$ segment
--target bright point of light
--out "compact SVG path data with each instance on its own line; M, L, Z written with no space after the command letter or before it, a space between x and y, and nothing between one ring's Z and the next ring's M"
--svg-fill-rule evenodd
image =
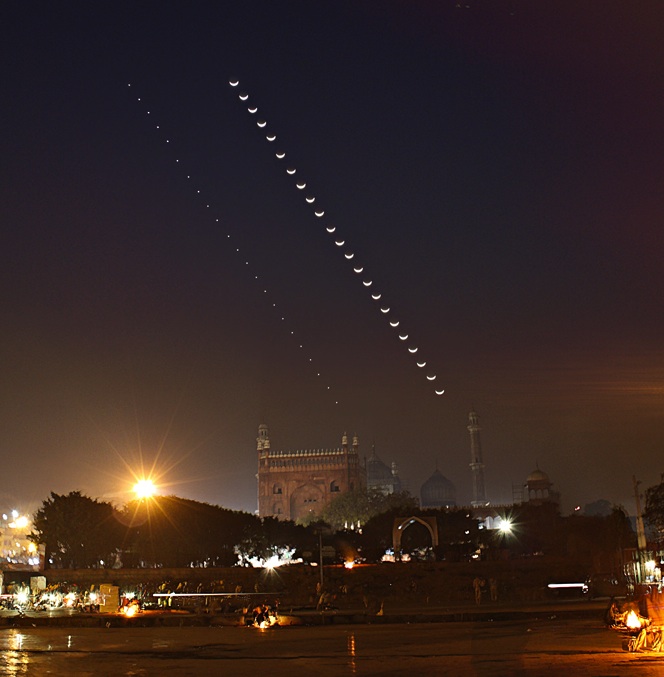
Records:
M504 534L508 534L512 532L512 524L510 520L502 520L499 527L500 532Z
M156 487L151 479L141 479L134 485L133 490L136 495L138 499L143 499L151 497L156 493Z
M29 520L27 516L16 516L14 520L9 524L9 528L22 529L26 528L29 524ZM13 516L16 511L12 511Z
M319 211L315 212L314 212L316 217L320 217L319 218L323 216L325 212L323 211L317 212Z
M16 595L16 599L19 604L25 604L28 602L29 598L29 594L27 590L20 590Z
M367 281L363 281L363 285L366 287L368 287L372 285L372 281L370 280L365 280Z
M380 308L381 312L385 314L389 312L390 308L388 307L384 308Z
M350 560L344 562L344 567L348 569L352 569L353 568L355 564L354 561Z
M625 624L628 628L635 629L639 629L641 626L641 622L637 614L632 610L628 614L626 619Z

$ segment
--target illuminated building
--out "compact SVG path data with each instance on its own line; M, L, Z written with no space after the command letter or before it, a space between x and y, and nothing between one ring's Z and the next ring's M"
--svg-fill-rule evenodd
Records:
M0 521L0 569L5 570L39 570L43 561L44 550L43 546L37 547L35 543L28 538L32 530L32 524L27 516L21 516L17 511L13 511L9 514L2 514Z
M360 464L358 436L354 436L349 446L347 434L342 435L342 443L340 448L287 451L279 451L271 449L267 425L263 424L259 427L257 442L258 464L258 512L261 517L271 516L295 521L319 515L332 499L341 494L352 491L364 491L366 487L366 469Z

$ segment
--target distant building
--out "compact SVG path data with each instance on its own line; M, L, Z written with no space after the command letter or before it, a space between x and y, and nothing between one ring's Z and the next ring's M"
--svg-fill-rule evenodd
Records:
M451 508L456 507L456 491L452 482L444 476L437 468L432 475L423 483L420 489L420 505L422 509L433 508Z
M291 451L278 451L271 449L267 425L263 424L259 428L257 442L258 464L258 511L260 517L273 516L279 519L296 521L312 516L319 516L332 499L341 494L352 491L364 491L366 487L366 470L360 463L358 436L354 436L349 446L347 434L342 435L341 447L333 449L314 449Z
M367 489L377 491L385 495L396 493L402 490L402 485L398 473L396 463L393 462L390 467L381 460L376 453L375 445L372 445L372 454L366 461Z
M546 503L559 505L560 501L560 496L559 492L553 490L553 484L546 473L537 468L528 475L524 487L524 502L534 505L541 505Z
M33 526L28 516L20 515L15 510L8 514L2 514L0 521L0 556L2 564L2 570L30 570L37 571L43 568L44 558L44 545L37 546L29 537L33 530ZM0 574L0 588L2 585L2 579Z

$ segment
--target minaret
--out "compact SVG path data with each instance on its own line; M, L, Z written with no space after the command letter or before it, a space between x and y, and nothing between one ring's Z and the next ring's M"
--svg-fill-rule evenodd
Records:
M270 446L268 435L268 426L265 424L261 424L258 429L257 446L257 451L268 450Z
M473 499L471 503L473 507L480 507L487 504L485 492L484 477L484 465L482 460L482 456L480 438L480 427L478 423L478 417L476 411L472 410L469 414L469 424L467 428L470 434L471 450L471 461L470 466L473 478Z

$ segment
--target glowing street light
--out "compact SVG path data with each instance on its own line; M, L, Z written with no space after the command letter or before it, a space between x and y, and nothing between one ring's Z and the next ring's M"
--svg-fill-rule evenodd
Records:
M156 491L156 487L151 479L141 479L134 485L133 490L138 499L145 499L150 498L155 495Z
M513 526L511 521L507 519L500 521L499 530L503 535L507 535L512 533Z

